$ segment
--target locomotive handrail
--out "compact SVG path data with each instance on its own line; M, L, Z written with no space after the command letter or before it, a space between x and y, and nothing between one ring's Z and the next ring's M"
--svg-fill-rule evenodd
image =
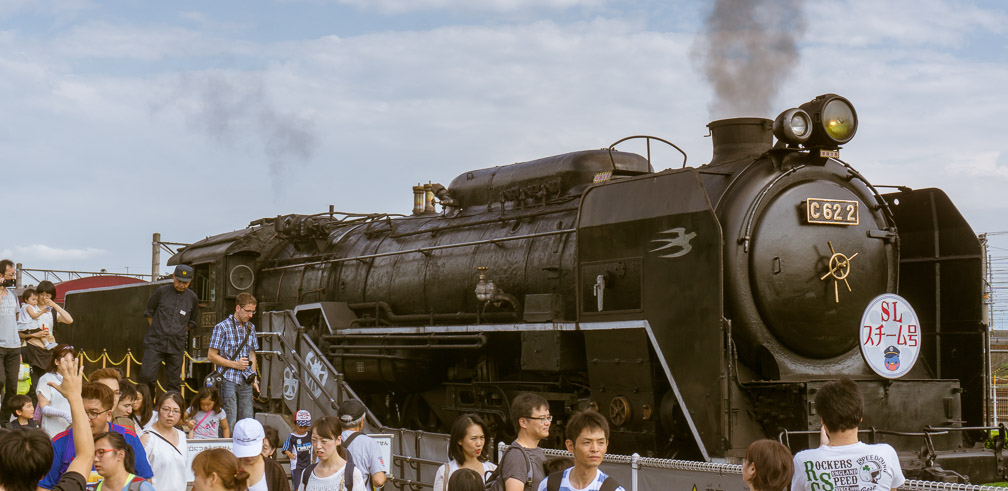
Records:
M745 232L739 239L739 242L743 244L743 251L748 253L749 243L751 239L752 227L756 213L765 197L775 185L787 176L805 167L804 165L799 165L784 172L763 188L752 204L747 214Z
M300 368L307 368L309 366L289 343L281 332L270 331L256 333L261 336L272 336L279 340L282 345L294 358L298 363ZM325 388L324 384L311 370L305 369L304 371L315 383L321 392L328 398L330 406L333 410L338 410L337 398L333 397L331 393ZM362 399L339 377L336 386L342 391L348 393L358 400ZM365 407L366 414L375 426L380 426L378 419L369 408ZM279 356L282 359L286 361L286 356Z
M921 436L926 437L932 435L939 435L948 434L950 430L957 430L961 428L945 428L925 427L921 432L912 432L892 430L883 430L872 427L865 429L859 429L858 433L866 433L874 435L878 434L900 436ZM820 434L820 430L789 430L785 429L778 434L778 440L785 445L789 445L789 435L797 435ZM984 429L979 427L969 429ZM997 429L997 427L993 427L989 429Z
M576 232L576 229L562 229L553 231L541 232L515 236L480 240L411 249L339 258L277 266L262 269L263 272L281 270L323 264L348 262L353 261L360 261L405 254L416 253L427 254L432 251L451 248L473 246L487 244L495 244L499 242L518 240L564 234Z
M265 336L270 335L278 339L285 349L287 349L289 354L292 355L299 365L297 368L305 368L304 373L310 376L322 393L328 398L330 405L333 410L338 410L338 406L337 399L333 397L325 387L323 382L310 370L306 369L309 365L303 360L296 350L292 348L280 332L261 332L257 334ZM280 356L280 358L286 360L286 356ZM293 367L293 364L287 363L287 364Z
M848 163L838 158L833 158L838 162L842 164L851 174L863 182L874 194L879 203L880 207L887 216L891 224L895 224L895 218L887 202L876 188L877 187L873 185Z
M614 168L616 167L615 161L612 153L616 145L625 141L633 139L643 138L646 140L647 156L648 163L651 164L650 140L653 139L663 142L679 151L683 156L683 163L682 167L685 168L687 161L687 154L681 148L667 140L658 137L646 135L635 135L623 138L611 144L608 148L609 157Z
M931 432L933 433L938 432L961 431L970 431L993 430L998 430L1000 426L980 426L958 427L933 427L929 425L924 428L924 432Z
M487 342L486 336L482 334L468 334L445 336L430 333L413 335L383 335L380 339L384 341L394 340L411 341L426 341L426 344L368 344L364 345L350 344L335 344L330 347L330 354L333 350L362 349L374 350L399 349L478 349L484 347ZM339 335L324 335L320 338L327 341L338 341L350 339L371 339L375 337L367 335L341 334ZM468 344L435 344L436 340L472 341Z

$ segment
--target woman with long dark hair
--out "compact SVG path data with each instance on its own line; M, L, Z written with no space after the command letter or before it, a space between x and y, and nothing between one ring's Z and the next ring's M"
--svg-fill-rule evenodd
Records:
M155 406L158 412L158 418L140 437L153 473L152 483L157 491L174 491L186 488L185 468L188 459L186 434L174 427L180 423L185 403L180 393L173 391L162 394L156 399Z
M456 419L452 426L448 450L449 461L438 469L434 483L434 491L447 491L449 478L458 469L470 469L485 478L486 473L495 469L496 465L488 461L488 447L486 443L487 428L485 423L477 414L464 414Z
M149 386L141 383L136 385L138 395L133 407L133 413L131 417L136 424L135 426L139 435L148 424L153 416L153 410L154 402L151 396Z
M302 483L298 483L298 490L303 491L342 491L347 489L345 472L347 455L341 444L342 440L341 436L342 428L338 419L331 416L326 416L314 422L310 431L313 448L319 460L317 464L308 468L312 471L302 476ZM351 477L353 490L365 490L362 471L355 467Z
M94 463L95 471L104 478L99 484L95 491L127 491L131 483L139 481L139 491L155 491L151 483L136 475L133 449L126 441L122 434L113 431L100 433L94 437L95 444Z

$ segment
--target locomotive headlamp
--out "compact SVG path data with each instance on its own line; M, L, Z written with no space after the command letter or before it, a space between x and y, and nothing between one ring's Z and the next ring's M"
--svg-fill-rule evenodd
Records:
M785 111L778 116L774 122L773 127L773 132L777 139L792 144L798 144L803 143L808 140L812 132L811 116L801 109L794 108Z
M857 116L852 104L846 99L835 94L824 94L799 107L811 116L811 134L805 146L836 147L851 140L856 132L857 128Z

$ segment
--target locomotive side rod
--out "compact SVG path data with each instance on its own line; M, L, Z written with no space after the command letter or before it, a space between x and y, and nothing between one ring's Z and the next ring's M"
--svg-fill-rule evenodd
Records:
M500 242L535 238L572 233L576 232L576 229L563 229L559 230L508 237L488 239L435 246L372 254L300 263L264 268L260 271L266 272L311 266L316 265L373 259L413 253L427 254L432 251L452 248L474 246L488 244L496 244Z

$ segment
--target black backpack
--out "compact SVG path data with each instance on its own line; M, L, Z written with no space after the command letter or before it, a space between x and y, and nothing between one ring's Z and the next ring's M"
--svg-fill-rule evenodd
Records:
M506 479L501 476L501 470L505 459L509 452L515 449L519 450L524 459L527 470L527 477L523 484L525 489L534 489L534 476L531 462L527 453L523 447L515 442L514 442L506 448L500 460L501 465L491 471L486 475L485 484L486 491L504 491Z
M550 474L547 478L547 491L559 491L565 470L561 470ZM610 476L606 476L606 477L599 489L599 491L616 491L620 486L616 480Z
M349 450L344 449L346 452L346 463L344 469L344 485L347 491L353 491L353 481L354 463ZM312 473L318 462L315 462L308 466L302 473L302 486L306 486Z

